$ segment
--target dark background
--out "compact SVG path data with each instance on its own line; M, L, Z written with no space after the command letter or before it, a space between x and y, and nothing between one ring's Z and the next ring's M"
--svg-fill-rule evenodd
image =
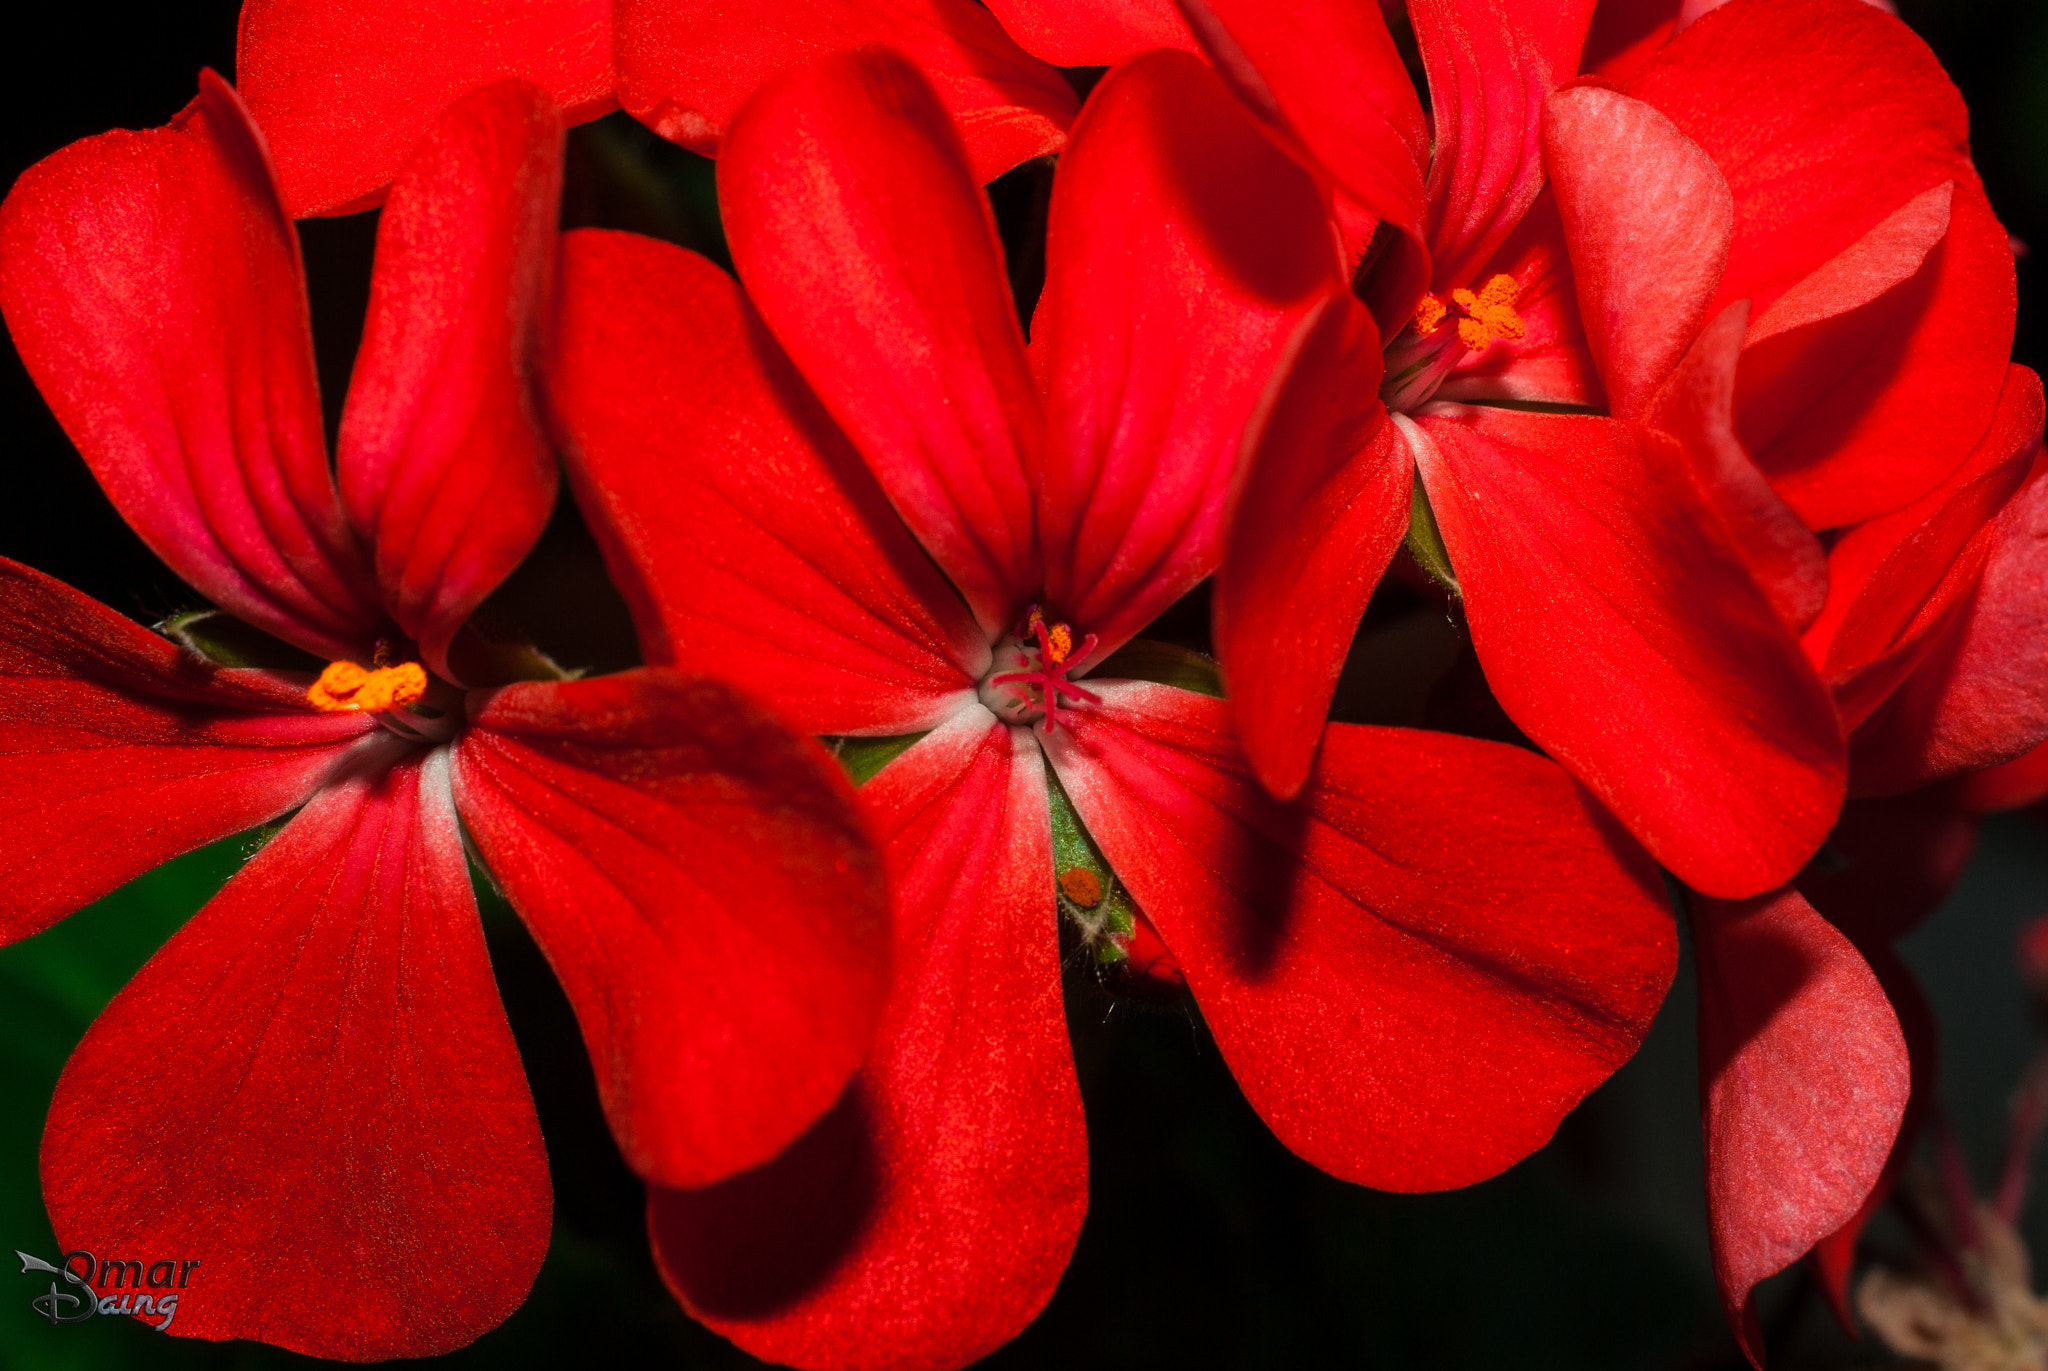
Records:
M1553 1145L1496 1180L1451 1195L1391 1196L1340 1184L1289 1156L1248 1110L1193 1016L1109 996L1080 971L1069 977L1070 1015L1091 1125L1093 1208L1074 1263L1047 1314L989 1364L1013 1367L1330 1364L1401 1368L1733 1368L1743 1365L1720 1322L1705 1251L1689 957L1646 1049L1567 1121ZM467 1366L597 1364L685 1367L751 1364L680 1313L653 1275L641 1226L640 1193L606 1137L573 1021L533 947L501 907L486 910L495 962L540 1108L556 1185L556 1240L531 1300L506 1325L450 1360ZM101 1005L242 860L239 839L170 864L52 931L0 954L0 1246L56 1255L33 1173L40 1122L62 1061ZM175 5L68 5L10 18L0 173L6 180L65 143L106 129L160 125L190 98L201 65L233 74L235 3L183 0ZM2001 1146L2006 1096L2039 1041L2010 955L2017 926L2048 905L2048 834L2024 815L1992 820L1963 886L1906 948L1942 1018L1944 1095L1980 1180L1987 1183ZM112 512L8 348L0 372L0 554L37 566L148 622L195 602ZM2048 9L2034 0L1927 0L1901 7L1953 74L1972 107L1976 153L1994 205L2015 235L2048 251ZM575 135L569 217L644 228L713 248L708 167L613 122ZM0 1272L0 1367L271 1367L303 1360L264 1347L162 1338L131 1319L52 1328L28 1308L33 1283ZM330 431L364 306L373 219L310 222L303 230ZM1880 1349L1842 1334L1796 1271L1767 1287L1762 1302L1775 1368L1893 1365ZM2021 260L2018 360L2039 368L2048 349L2040 259ZM589 567L571 518L546 545L561 581ZM602 635L560 643L579 664L614 665L623 648ZM420 1270L418 1297L430 1301L462 1272ZM2037 1210L2026 1224L2035 1251L2048 1250L2048 1224ZM306 1274L304 1299L324 1299L317 1274ZM1898 1230L1879 1224L1875 1243L1897 1245Z

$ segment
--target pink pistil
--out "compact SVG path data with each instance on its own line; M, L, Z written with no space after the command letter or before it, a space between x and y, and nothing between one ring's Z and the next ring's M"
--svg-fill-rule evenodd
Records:
M1061 696L1090 703L1101 703L1098 695L1067 680L1065 675L1074 661L1086 659L1097 643L1097 635L1089 634L1076 650L1057 655L1043 618L1034 613L1030 621L1038 644L1038 663L1035 669L1002 673L989 678L989 685L1005 685L1038 690L1043 712L1036 726L1048 736L1057 724L1057 713Z

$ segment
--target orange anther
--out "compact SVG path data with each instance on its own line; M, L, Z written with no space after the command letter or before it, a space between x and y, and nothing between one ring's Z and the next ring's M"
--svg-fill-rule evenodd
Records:
M1508 340L1520 339L1525 333L1525 324L1512 307L1519 293L1519 286L1511 276L1497 273L1482 287L1469 311L1491 336Z
M419 663L405 663L398 666L366 669L356 663L344 660L330 663L307 692L307 698L322 712L375 712L412 704L424 695L428 682L427 673Z
M1103 899L1103 888L1100 879L1091 871L1083 867L1073 867L1059 874L1058 882L1062 891L1071 902L1084 908L1093 908Z
M1064 623L1059 623L1052 626L1048 635L1048 656L1051 663L1056 664L1065 663L1072 649L1072 635L1069 626Z
M1518 283L1509 275L1502 273L1493 276L1477 291L1459 287L1451 292L1452 302L1463 315L1457 322L1458 340L1470 350L1483 350L1494 339L1516 340L1524 336L1527 326L1512 307L1519 293Z
M1431 334L1440 326L1449 311L1448 306L1438 297L1425 293L1416 309L1413 318L1413 324L1417 334L1425 336Z

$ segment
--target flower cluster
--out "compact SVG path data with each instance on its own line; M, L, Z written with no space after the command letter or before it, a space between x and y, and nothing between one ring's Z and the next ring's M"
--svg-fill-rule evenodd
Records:
M1928 1051L1924 1008L1889 944L1955 879L1975 813L2048 792L2048 503L2040 380L2013 364L2014 257L1971 163L1960 98L1911 30L1863 0L1305 0L565 2L246 0L237 92L214 76L164 129L87 138L30 169L0 208L0 310L28 370L118 511L212 609L148 630L31 569L0 559L0 933L24 938L170 856L281 818L259 852L106 1009L64 1071L43 1141L43 1187L66 1247L208 1251L218 1296L184 1299L175 1331L363 1360L454 1349L502 1322L530 1288L550 1232L546 1155L482 941L470 865L504 892L568 992L621 1153L647 1184L654 1259L686 1309L751 1353L798 1367L959 1367L1014 1338L1053 1294L1087 1211L1088 1147L1060 975L1076 950L1120 993L1191 1000L1250 1104L1289 1149L1341 1179L1398 1191L1470 1185L1524 1158L1642 1042L1678 964L1672 890L1697 947L1708 1212L1727 1317L1757 1359L1753 1286L1811 1252L1840 1304L1859 1227L1903 1167ZM615 110L712 157L733 272L670 242L603 227L559 231L564 125ZM643 666L586 678L486 610L551 520L562 476L635 620ZM1452 616L1489 712L1354 721L1339 688L1389 586ZM331 460L322 427L294 218L382 206L369 313ZM1021 310L983 184L1034 160L1047 171L1042 290ZM355 1313L341 1325L263 1299L259 1267L283 1248L325 1270ZM454 1299L409 1299L405 1267L461 1252L468 1278ZM1207 654L1147 633L1193 606ZM175 1043L145 1080L124 1063Z

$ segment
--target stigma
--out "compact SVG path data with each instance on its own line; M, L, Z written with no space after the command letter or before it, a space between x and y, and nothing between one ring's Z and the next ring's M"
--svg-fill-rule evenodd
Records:
M416 662L366 668L352 661L341 660L329 663L306 693L309 700L321 712L380 712L404 707L418 702L427 692L428 676L423 666Z
M1012 650L1023 658L1023 668L995 673L986 679L982 693L984 702L1005 721L1022 722L1035 710L1034 726L1048 735L1056 728L1062 699L1099 703L1100 696L1067 680L1067 672L1094 650L1098 637L1090 633L1076 645L1071 627L1064 622L1048 622L1038 605L1032 607L1012 635Z

